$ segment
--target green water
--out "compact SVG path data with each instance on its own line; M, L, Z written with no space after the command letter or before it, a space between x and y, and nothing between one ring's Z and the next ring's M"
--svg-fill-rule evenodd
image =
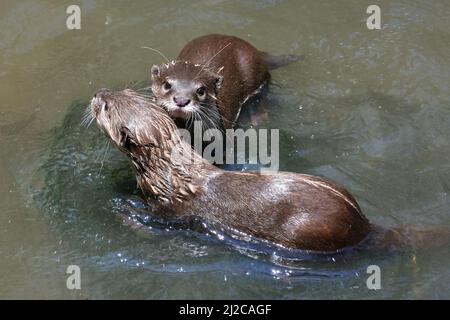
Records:
M305 60L273 72L273 82L263 102L269 119L260 126L280 129L280 169L326 176L344 185L353 193L368 217L374 222L385 226L414 225L421 227L450 227L450 30L450 3L443 1L377 1L382 13L382 30L369 31L366 26L366 9L372 1L220 1L81 1L82 30L67 30L65 10L73 1L2 1L0 8L0 298L189 298L282 299L335 298L342 299L375 298L450 298L450 248L436 248L398 253L373 253L338 258L334 261L307 261L291 269L281 266L275 261L191 232L160 230L144 233L123 225L116 213L136 209L139 194L130 167L122 155L113 149L104 157L105 138L94 125L88 129L79 126L83 109L98 87L122 88L131 82L148 80L151 64L163 62L161 57L140 47L152 46L173 59L188 40L200 35L214 32L231 34L244 38L262 50L280 54L305 54ZM366 267L373 264L381 267L382 289L375 291L366 288ZM81 267L81 290L69 291L66 286L68 264Z

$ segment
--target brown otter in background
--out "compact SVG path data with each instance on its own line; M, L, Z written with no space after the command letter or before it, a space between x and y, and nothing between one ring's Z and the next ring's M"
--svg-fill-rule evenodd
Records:
M115 92L102 89L96 94L91 103L91 110L99 125L116 144L131 160L136 172L137 181L149 204L153 206L160 215L167 218L178 218L199 217L207 221L229 227L249 235L289 248L319 251L334 251L357 245L366 239L364 243L378 247L405 246L410 247L433 240L443 240L440 233L415 232L414 230L386 229L372 225L362 213L356 201L344 188L329 180L308 175L284 172L267 174L224 171L211 165L192 150L191 146L181 140L174 122L162 109L130 90Z
M190 127L193 121L202 120L204 128L214 128L223 129L232 128L244 104L259 93L270 78L269 70L297 60L301 57L291 55L287 56L272 56L266 53L259 51L249 43L237 37L217 34L210 34L190 41L181 51L176 60L160 66L153 66L151 71L152 81L152 90L156 98L157 104L165 108L179 127Z

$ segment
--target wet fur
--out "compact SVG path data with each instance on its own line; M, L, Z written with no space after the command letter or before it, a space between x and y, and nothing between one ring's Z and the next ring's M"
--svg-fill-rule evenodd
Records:
M192 40L183 48L175 61L164 65L160 67L160 72L157 72L157 65L152 69L153 91L157 99L157 103L165 108L177 122L180 126L189 127L190 118L185 118L173 115L170 107L173 96L180 93L175 87L174 92L165 92L162 88L165 81L172 79L180 80L180 83L187 83L191 81L203 83L209 93L214 96L209 99L205 105L216 116L210 124L208 118L204 117L207 121L206 127L213 128L227 129L233 127L240 112L241 107L247 103L251 98L255 97L268 82L270 78L269 69L274 66L269 63L274 60L282 66L282 62L267 54L259 51L249 43L239 38L225 35L211 34ZM223 83L218 89L215 85L216 80L219 76L223 78ZM196 94L192 94L193 100ZM181 90L185 89L180 85Z
M287 248L320 251L334 251L357 245L371 233L371 225L362 213L355 199L343 188L329 180L313 176L286 172L278 173L236 172L224 171L213 166L192 151L192 147L181 140L174 122L162 109L132 91L128 90L120 92L100 91L92 101L92 112L100 126L106 133L129 158L134 166L138 183L145 195L148 202L157 209L158 214L167 218L199 217L213 223L228 227Z

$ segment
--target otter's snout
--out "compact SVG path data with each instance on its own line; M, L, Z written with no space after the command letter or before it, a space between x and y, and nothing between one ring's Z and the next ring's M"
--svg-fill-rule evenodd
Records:
M190 102L190 101L191 100L186 97L174 97L173 99L175 103L178 107L183 107L187 106Z
M101 88L103 89L100 89L94 94L94 98L98 97L101 98L105 95L110 94L112 91L106 88Z
M91 103L91 106L95 117L98 117L102 109L102 108L106 107L107 103L105 99L107 95L111 94L111 90L103 88L99 90L95 93Z

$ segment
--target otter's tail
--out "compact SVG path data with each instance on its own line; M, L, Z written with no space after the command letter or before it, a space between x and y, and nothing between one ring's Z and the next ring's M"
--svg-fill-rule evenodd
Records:
M446 229L420 229L408 226L404 227L389 228L385 228L378 226L374 226L373 230L373 234L370 240L371 246L383 250L392 250L396 251L411 250L422 250L437 247L450 246L450 230Z
M303 61L305 58L304 54L300 56L296 55L272 55L266 52L260 52L262 57L264 61L267 65L270 71L271 70L276 69L285 65L299 61Z

